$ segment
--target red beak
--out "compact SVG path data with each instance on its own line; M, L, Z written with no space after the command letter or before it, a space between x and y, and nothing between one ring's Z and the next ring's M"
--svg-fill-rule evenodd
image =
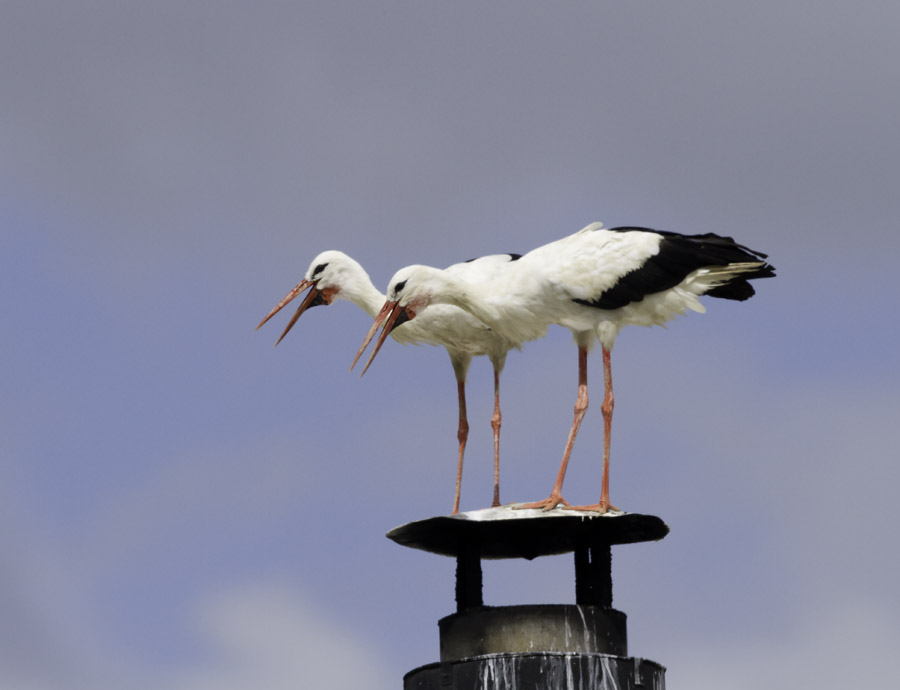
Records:
M318 289L315 282L303 279L283 298L276 305L256 327L256 331L305 289L310 288L309 292L299 306L275 344L276 347L291 329L300 317L309 307L324 304L330 304L333 294Z
M401 307L397 301L387 301L377 316L358 351L351 366L351 371L374 336L380 325L384 323L381 333L369 358L361 374L362 377L366 372L388 336L394 328L414 318L415 313L409 306Z

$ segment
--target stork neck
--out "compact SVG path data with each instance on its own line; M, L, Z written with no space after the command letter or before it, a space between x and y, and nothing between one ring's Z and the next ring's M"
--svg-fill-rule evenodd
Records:
M470 313L488 325L493 325L497 318L497 314L490 304L478 290L473 290L468 282L451 277L447 277L448 289L439 297L438 301L458 307Z
M353 303L365 311L373 318L377 316L385 301L385 295L376 288L367 274L363 274L351 287L344 288L339 295Z

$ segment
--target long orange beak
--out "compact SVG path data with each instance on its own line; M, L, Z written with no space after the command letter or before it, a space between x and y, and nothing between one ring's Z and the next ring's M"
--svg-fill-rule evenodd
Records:
M330 296L317 288L315 282L303 279L283 298L276 305L256 327L256 331L304 290L310 288L309 292L299 306L274 346L277 346L295 324L300 317L309 307L324 304L330 304Z
M351 366L352 370L374 336L379 327L383 323L382 331L368 360L361 374L364 375L390 333L396 327L414 318L415 312L409 307L400 307L397 301L387 301L375 319L356 355Z

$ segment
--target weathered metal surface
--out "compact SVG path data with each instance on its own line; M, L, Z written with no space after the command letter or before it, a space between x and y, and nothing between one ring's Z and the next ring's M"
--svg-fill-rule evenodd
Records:
M404 677L404 690L665 690L665 668L655 662L638 658L620 657L601 654L575 654L541 653L537 654L497 654L426 665L409 672Z
M611 545L661 540L670 529L656 516L622 513L588 513L560 510L515 510L512 505L416 521L391 530L387 536L401 545L457 558L456 583L457 613L441 620L441 661L412 670L403 678L405 690L665 690L664 668L655 662L627 657L626 615L612 608ZM481 559L533 558L574 552L576 604L487 607L483 605Z
M406 524L391 530L386 536L399 544L446 556L458 557L472 543L478 543L481 559L532 558L573 552L581 544L625 544L659 540L666 536L670 528L657 516L628 513L598 513L569 511L558 508L550 511L532 510L514 510L514 504L505 506L436 517Z
M439 621L440 635L440 661L445 662L490 654L554 652L565 653L599 653L627 657L626 615L620 611L593 606L544 604L495 607L484 607L448 616Z

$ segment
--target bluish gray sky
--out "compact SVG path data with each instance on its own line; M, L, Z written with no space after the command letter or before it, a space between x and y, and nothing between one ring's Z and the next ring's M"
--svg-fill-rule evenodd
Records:
M298 686L398 688L403 672L438 659L437 619L453 611L452 561L398 547L383 537L388 528L450 510L455 466L456 398L445 353L388 343L363 381L346 371L370 319L346 301L308 313L276 351L271 348L286 319L252 330L321 250L340 249L359 259L382 289L395 269L413 262L442 266L487 253L528 250L596 221L730 235L768 254L780 273L745 304L707 300L708 313L621 334L614 355L613 501L626 510L659 514L673 530L663 542L614 550L615 604L629 615L630 652L665 663L672 688L876 687L900 642L896 428L900 415L896 271L900 209L900 12L895 3L784 0L740 5L702 2L180 2L4 2L0 11L0 286L5 307L0 350L0 690L293 688ZM576 353L566 330L556 329L509 358L503 381L502 500L537 500L549 491L571 418L576 379ZM574 598L569 557L485 564L486 603L569 602ZM490 503L491 367L477 360L469 374L470 437L461 507L478 509ZM592 401L567 478L569 500L596 500L599 490L601 360L591 358Z

